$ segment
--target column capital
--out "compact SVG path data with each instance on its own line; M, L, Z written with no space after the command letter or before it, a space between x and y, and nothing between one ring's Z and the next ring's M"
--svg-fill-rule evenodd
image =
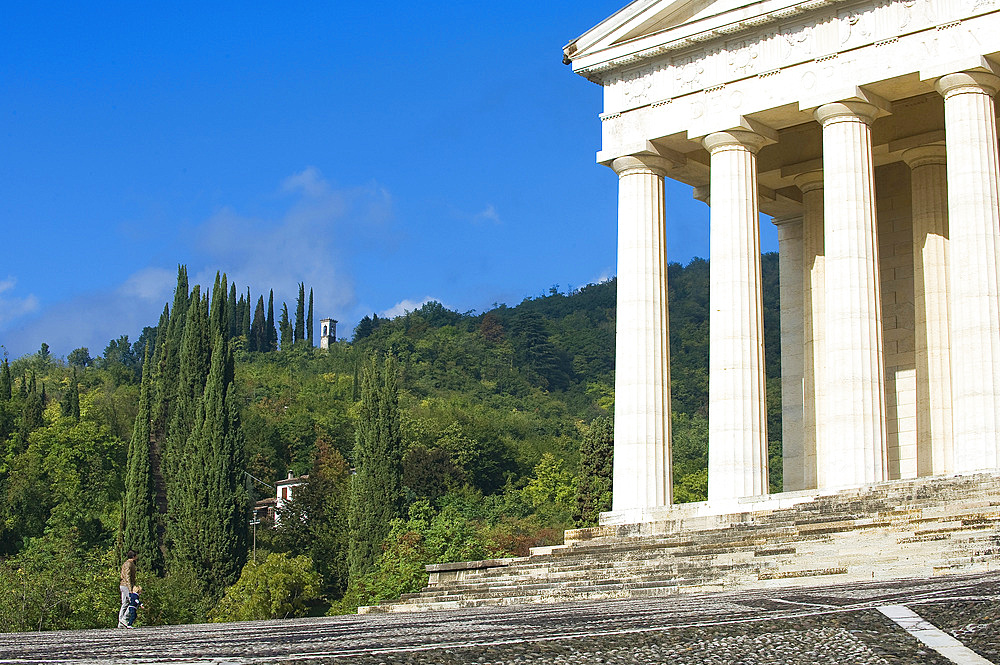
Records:
M616 158L611 162L610 166L620 177L640 173L651 173L664 178L673 165L671 161L660 156L648 154L634 154Z
M799 188L802 193L807 193L824 187L824 173L821 169L797 174L794 178L795 185Z
M802 214L792 214L794 215L789 215L771 218L772 224L779 228L785 226L793 228L797 225L801 225L803 218Z
M866 102L854 101L841 101L839 102L825 104L816 109L814 116L819 123L824 126L834 122L860 120L869 126L881 111L877 106Z
M942 144L932 144L915 147L905 150L901 155L902 159L912 170L926 165L946 165L946 146Z
M1000 77L988 72L967 71L944 75L935 82L935 89L946 99L956 94L971 93L985 94L992 97L1000 90Z
M774 140L752 131L743 129L734 129L710 134L701 141L710 154L720 149L735 147L742 147L756 155L760 148Z

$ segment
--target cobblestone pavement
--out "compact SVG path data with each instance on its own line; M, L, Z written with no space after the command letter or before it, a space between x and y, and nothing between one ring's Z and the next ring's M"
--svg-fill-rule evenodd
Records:
M0 635L0 663L283 663L301 665L340 663L347 665L406 664L446 665L464 663L513 665L551 663L593 664L667 663L671 665L864 664L914 663L944 665L951 662L927 648L876 610L883 605L902 603L983 656L1000 664L1000 572L982 575L805 588L789 588L658 598L473 609L426 613L351 616L282 621L144 628L135 631L113 630L69 631Z

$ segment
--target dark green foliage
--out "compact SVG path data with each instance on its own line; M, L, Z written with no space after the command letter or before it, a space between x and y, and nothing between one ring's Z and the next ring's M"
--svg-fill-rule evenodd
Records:
M74 367L71 381L69 385L64 391L62 400L60 405L62 416L72 418L78 422L80 418L79 386L76 367Z
M7 402L12 398L12 379L8 360L5 357L0 364L0 401Z
M277 333L275 329L275 323L273 301L273 289L269 291L266 321L267 342L266 351L272 351L277 350Z
M141 373L141 358L137 357L127 335L123 335L115 340L111 340L105 349L103 358L98 360L98 365L111 374L115 386L127 383L134 383L138 380Z
M185 493L188 483L189 473L194 462L187 447L190 436L196 425L211 357L208 333L207 303L201 300L199 286L195 285L190 298L191 303L186 320L181 345L178 379L168 432L163 449L163 474L166 482L167 514L167 538L172 541L176 539L176 530L184 528L183 523L188 517L188 505L185 501Z
M354 452L355 475L353 479L349 524L350 542L348 562L351 577L355 578L371 570L379 556L382 543L389 531L392 520L403 516L401 467L403 454L399 415L398 370L396 361L390 354L382 364L373 356L363 365L361 381L361 399Z
M138 338L132 345L132 355L136 360L140 375L143 367L143 359L148 345L151 358L155 357L156 346L159 334L159 327L147 326L142 329Z
M275 541L278 546L293 553L309 555L321 576L324 591L338 598L346 590L348 582L347 557L348 538L347 514L350 497L350 474L347 462L328 441L321 439L315 445L316 453L307 483L295 489L294 499L280 512L280 522Z
M583 438L580 448L580 464L577 482L576 511L573 519L577 526L595 526L598 522L599 513L611 511L612 489L612 469L614 442L614 431L613 420L609 417L600 417L592 421Z
M355 328L354 333L354 341L357 342L366 338L371 335L374 329L373 319L366 314Z
M172 526L172 554L178 565L193 571L209 596L220 597L226 586L235 582L246 560L248 540L247 535L249 507L243 480L246 463L245 444L232 382L234 369L232 355L224 338L217 334L212 343L210 370L206 380L202 399L197 402L194 423L183 449L184 462L179 468L174 502Z
M227 304L228 337L233 338L239 336L238 320L239 308L236 293L236 287L235 282L230 285Z
M527 310L513 319L508 330L517 342L518 351L514 359L527 370L532 383L544 389L553 390L563 390L570 386L572 372L571 361L568 355L556 347L550 340L544 328L544 324L540 315Z
M314 329L313 310L314 306L313 297L313 290L311 287L309 291L306 325L306 337L309 347L313 347L314 333Z
M305 302L304 283L299 282L299 291L296 306L294 329L294 342L305 339Z
M152 413L151 404L151 385L150 356L148 346L145 354L139 406L129 447L126 467L122 541L122 551L135 550L145 568L161 574L164 569L164 562L159 544L158 511L156 504L156 493L150 455Z
M245 337L249 339L251 331L251 307L250 290L248 286L245 302L242 313L241 326L241 334Z
M89 349L86 347L80 347L70 352L67 356L67 362L72 366L82 368L92 366L94 362L89 353Z
M252 352L268 350L270 336L266 329L266 317L263 299L260 295L256 306L247 343L247 350Z
M280 346L282 350L286 350L290 349L294 339L293 329L289 321L288 309L286 304L282 302L282 311L279 325L280 329Z
M155 367L156 388L153 406L153 436L158 441L162 441L167 434L177 390L180 368L180 353L189 305L188 280L186 266L180 265L178 269L178 276L174 295L173 308L169 309L169 317L165 332L161 321L160 331L163 338L162 343L158 343ZM165 308L164 315L168 313Z

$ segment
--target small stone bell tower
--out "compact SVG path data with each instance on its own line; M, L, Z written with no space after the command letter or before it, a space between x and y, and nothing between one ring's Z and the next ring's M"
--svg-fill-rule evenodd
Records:
M336 327L337 321L330 318L325 318L320 321L321 326L320 343L320 349L328 349L336 340Z

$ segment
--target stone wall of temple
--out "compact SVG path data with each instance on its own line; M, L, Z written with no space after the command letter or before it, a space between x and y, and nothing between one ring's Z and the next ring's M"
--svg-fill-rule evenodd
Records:
M878 235L886 392L887 454L890 479L917 478L916 433L916 383L914 357L914 312L912 223L911 218L910 170L904 163L898 162L876 169Z

